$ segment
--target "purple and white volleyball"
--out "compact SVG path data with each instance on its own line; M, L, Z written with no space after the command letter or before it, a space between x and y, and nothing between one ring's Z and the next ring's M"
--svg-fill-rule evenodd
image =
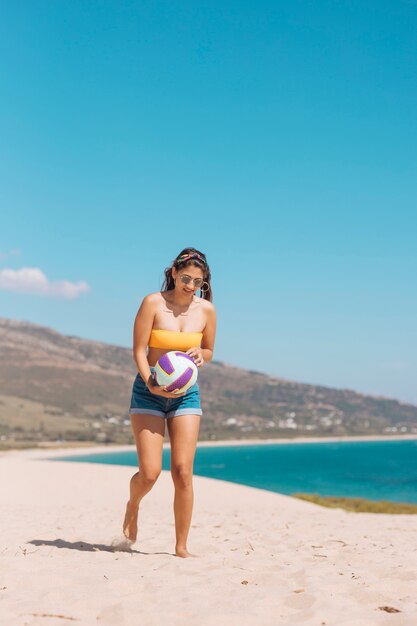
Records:
M155 365L155 377L158 385L166 386L167 391L175 391L179 393L187 391L191 386L195 384L198 376L198 369L191 357L185 353L180 351L170 351L162 356Z

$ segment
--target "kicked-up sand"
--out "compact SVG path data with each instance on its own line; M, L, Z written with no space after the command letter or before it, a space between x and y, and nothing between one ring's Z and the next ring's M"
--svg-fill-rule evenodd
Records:
M45 458L84 451L11 451L0 455L0 495L2 528L0 546L0 622L2 626L53 626L78 625L139 626L305 625L326 626L417 625L417 516L357 513L323 507L280 494L203 477L194 476L194 510L187 548L198 558L179 558L174 555L175 540L173 506L174 489L170 473L163 471L153 488L140 503L138 541L131 546L123 539L122 528L130 477L136 470L130 467L51 461Z

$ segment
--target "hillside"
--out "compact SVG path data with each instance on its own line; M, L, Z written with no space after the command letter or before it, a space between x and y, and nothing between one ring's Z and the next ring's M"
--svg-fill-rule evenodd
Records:
M137 371L129 349L61 334L51 329L33 324L0 318L0 438L3 448L15 443L62 440L132 443L128 411L132 383ZM323 436L417 433L417 407L389 399L369 396L351 391L298 383L214 361L200 369L200 383L204 415L201 421L200 439L288 437L306 435Z

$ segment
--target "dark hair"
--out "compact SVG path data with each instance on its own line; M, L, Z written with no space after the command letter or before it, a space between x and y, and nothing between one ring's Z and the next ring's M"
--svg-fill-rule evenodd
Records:
M208 284L207 290L201 292L201 298L212 301L211 276L210 269L207 263L206 256L201 252L193 248L189 247L182 250L177 256L172 263L172 265L164 270L165 279L161 288L161 291L167 291L175 288L175 284L172 275L172 269L174 266L176 270L180 270L190 265L200 268L203 272L204 281Z

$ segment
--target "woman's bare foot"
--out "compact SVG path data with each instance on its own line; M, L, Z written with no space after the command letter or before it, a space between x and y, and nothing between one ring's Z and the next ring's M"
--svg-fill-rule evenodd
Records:
M198 557L198 555L190 553L186 548L184 548L176 547L175 551L175 555L179 557L185 558L190 557Z
M136 541L137 533L137 529L138 505L134 506L128 501L126 508L126 512L124 521L123 526L123 533L125 537L131 541Z

